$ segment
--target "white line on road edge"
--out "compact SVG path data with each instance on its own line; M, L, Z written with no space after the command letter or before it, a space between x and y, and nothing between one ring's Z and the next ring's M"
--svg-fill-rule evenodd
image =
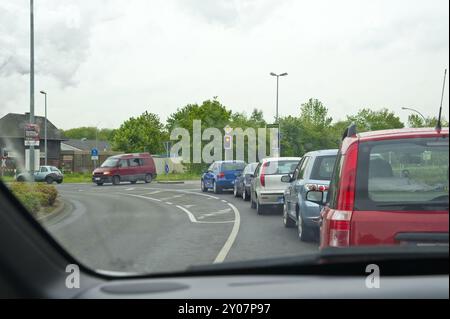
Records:
M225 259L231 248L237 236L240 226L240 214L238 210L235 206L230 203L227 203L233 210L235 214L235 218L233 227L231 232L227 240L222 248L214 261L214 263L222 263Z
M134 188L129 188L125 189L125 191L132 191L136 189Z

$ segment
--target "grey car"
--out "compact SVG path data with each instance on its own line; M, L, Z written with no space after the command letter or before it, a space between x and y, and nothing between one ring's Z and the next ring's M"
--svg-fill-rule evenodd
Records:
M234 186L234 196L237 197L242 196L243 201L247 201L250 200L250 192L251 182L255 172L255 170L259 163L255 162L256 163L251 163L246 166L241 174L237 176Z
M39 182L46 182L47 184L51 184L55 182L59 184L63 183L64 176L60 170L56 167L52 166L41 166L38 171L35 171L33 175L34 175L34 181ZM31 175L27 171L16 176L16 180L20 182L31 181Z
M282 177L282 182L289 182L289 186L285 190L284 196L285 200L283 210L283 222L286 227L294 227L296 224L298 231L298 236L301 241L318 241L319 237L319 220L322 207L315 203L306 200L306 194L308 191L315 190L327 191L329 186L330 181L338 151L334 149L332 150L323 150L311 152L305 154L295 170L293 175L287 175Z

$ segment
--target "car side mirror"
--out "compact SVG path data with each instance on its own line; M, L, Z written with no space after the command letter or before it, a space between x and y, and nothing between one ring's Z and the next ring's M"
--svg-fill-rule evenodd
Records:
M289 175L285 175L281 177L281 182L286 183L290 183L292 181L292 177Z
M306 200L317 204L320 205L324 205L325 203L324 192L320 191L308 191L306 194Z

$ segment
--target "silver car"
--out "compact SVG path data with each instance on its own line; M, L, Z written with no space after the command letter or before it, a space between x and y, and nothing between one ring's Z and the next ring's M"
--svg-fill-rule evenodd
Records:
M39 182L46 182L47 184L51 184L55 182L59 184L63 183L64 176L60 170L56 167L52 166L41 166L38 171L34 172L33 177L34 181ZM19 182L31 181L31 173L25 172L16 176L16 180Z
M283 157L279 158L267 158L261 161L255 171L254 177L251 184L251 191L250 195L251 199L251 207L256 209L258 214L262 214L265 207L271 207L282 210L281 208L284 204L284 192L287 186L287 185L280 180L283 175L292 174L297 166L301 159L300 157Z

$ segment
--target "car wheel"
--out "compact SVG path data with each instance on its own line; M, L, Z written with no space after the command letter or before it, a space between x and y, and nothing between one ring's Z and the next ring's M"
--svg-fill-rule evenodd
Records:
M295 223L289 215L288 212L286 203L284 203L283 208L283 223L286 228L289 228L294 227Z
M113 185L119 185L120 183L120 177L116 175L116 176L113 177L112 181Z
M236 197L236 199L239 195L236 184L235 183L233 193L234 197Z
M104 184L101 182L97 182L97 184L96 182L97 186L102 186Z
M54 181L52 177L51 176L47 176L45 179L46 183L50 185L51 183L52 185Z
M248 201L249 199L249 197L247 191L244 189L242 193L242 198L244 201Z
M313 241L313 233L312 229L311 229L305 225L300 212L298 214L297 221L298 237L300 241L305 242L309 242Z
M256 201L256 207L257 213L258 215L262 215L263 213L263 205L260 204L258 198Z
M251 194L251 208L255 209L256 208L256 204L254 200L253 201L253 197Z
M219 194L221 193L221 189L220 186L217 185L215 181L213 183L213 190L215 194Z
M17 178L17 181L20 182L25 182L25 178L22 176L21 176Z
M136 184L138 182L136 181L130 181L131 184Z
M61 180L59 180L58 179L57 184L62 184L63 182L62 178Z
M203 178L201 181L201 188L202 192L207 192L208 190L208 189L205 185Z
M148 184L152 182L152 176L151 174L147 174L146 173L145 178L144 180L146 184Z

